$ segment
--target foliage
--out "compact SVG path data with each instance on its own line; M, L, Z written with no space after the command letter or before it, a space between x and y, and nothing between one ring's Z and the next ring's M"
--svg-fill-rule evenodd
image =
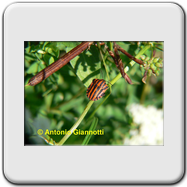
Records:
M42 82L35 86L31 86L25 87L25 145L32 144L53 144L60 141L64 135L55 135L55 131L68 131L72 127L83 112L89 101L86 95L86 90L94 78L101 78L107 81L114 80L119 73L119 71L109 55L102 45L100 50L96 45L92 45L89 50L86 50L73 59L69 63ZM162 108L163 98L162 88L163 80L162 59L163 53L163 42L115 42L133 56L136 56L147 44L151 47L140 57L146 64L145 68L133 62L126 56L120 52L120 56L124 65L128 70L127 74L131 79L134 84L130 85L126 82L124 78L120 78L112 87L111 95L109 88L105 94L108 95L92 104L87 114L83 119L77 128L84 131L91 129L99 130L104 128L104 135L97 135L89 136L72 134L63 145L104 145L108 144L113 145L123 145L124 137L128 137L131 129L137 128L132 122L132 118L128 110L128 106L133 103L140 103L146 106L153 105L158 108ZM25 86L31 77L58 59L76 46L82 42L25 42L25 65L24 69L25 75ZM146 84L141 81L147 67L151 67L155 72L155 76L149 69ZM46 135L38 136L37 129L47 130L53 130L53 135ZM104 42L111 48L111 42ZM102 49L104 61L100 52Z

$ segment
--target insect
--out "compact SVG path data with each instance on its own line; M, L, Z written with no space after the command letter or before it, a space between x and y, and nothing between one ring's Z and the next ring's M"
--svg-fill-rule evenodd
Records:
M90 85L87 90L87 96L90 100L95 101L101 98L105 95L106 90L108 89L108 85L106 83L104 79L93 79L92 83Z

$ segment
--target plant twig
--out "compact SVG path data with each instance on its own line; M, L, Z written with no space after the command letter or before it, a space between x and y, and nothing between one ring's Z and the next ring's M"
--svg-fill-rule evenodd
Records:
M83 87L79 92L70 99L66 101L64 101L61 103L60 103L56 106L50 109L59 109L57 108L61 107L66 104L80 96L86 89L86 87Z
M94 102L95 101L89 101L88 105L86 107L81 115L77 121L72 127L69 131L71 131L71 133L67 133L59 142L60 143L56 143L56 145L60 145L59 146L64 144L65 141L70 137L74 130L78 127L85 116L90 108Z
M110 80L108 72L106 67L105 58L103 56L100 44L101 43L97 42L97 45L99 49L101 58L103 62L103 64L105 68L107 75L108 80ZM105 55L105 57L106 57L106 56Z
M137 63L141 65L145 65L145 64L142 60L138 59L130 54L118 45L116 43L116 48L123 53L129 58Z
M88 105L87 105L82 114L77 121L72 127L70 130L71 132L71 134L67 134L61 139L59 143L56 143L56 145L63 145L68 138L70 137L74 130L78 127L85 116L89 110L92 105L94 101L89 101ZM144 52L150 48L150 45L148 45L144 47L136 56L136 58L139 58L142 54L146 53ZM120 72L111 82L112 85L115 84L116 81L120 79L122 75L121 74ZM93 116L97 110L101 105L102 104L104 103L109 96L110 95L109 93L102 102L94 111L91 116ZM128 70L128 68L125 67L124 70L126 73ZM132 67L134 65L133 63Z
M118 50L115 42L113 42L114 44L114 50L117 60L118 64L118 68L120 71L124 79L130 84L132 84L132 82L128 75L125 73L122 61L118 52Z
M147 74L148 71L146 70L144 73L144 75L142 79L142 82L146 84Z
M146 45L143 49L141 49L139 53L134 57L137 58L138 58L146 52L150 47L150 45ZM120 72L111 82L112 85L115 84L116 81L120 79L118 78L121 78L122 75L121 74ZM128 72L129 69L127 65L124 69L125 73ZM131 61L130 64L132 66L136 63L133 61Z
M90 46L93 42L83 42L77 46L67 53L62 57L42 70L34 76L29 80L28 85L33 86L37 85L39 83L44 80L57 71L65 65L71 60L75 57L81 53Z

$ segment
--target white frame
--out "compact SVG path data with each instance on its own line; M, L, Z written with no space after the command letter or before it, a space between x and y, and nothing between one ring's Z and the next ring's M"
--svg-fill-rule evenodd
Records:
M4 13L4 174L8 181L18 184L37 183L53 184L60 183L72 184L79 183L137 184L158 183L167 184L176 183L183 177L184 171L184 13L181 7L173 3L14 3L7 7ZM84 147L78 146L24 146L24 75L23 71L24 63L24 41L164 41L164 146L88 146ZM111 26L113 22L120 27L115 28ZM105 31L106 25L110 25L110 30ZM107 15L105 19L101 19L103 15ZM88 166L93 168L87 171ZM66 159L68 162L61 162ZM61 23L61 18L63 18L63 23Z

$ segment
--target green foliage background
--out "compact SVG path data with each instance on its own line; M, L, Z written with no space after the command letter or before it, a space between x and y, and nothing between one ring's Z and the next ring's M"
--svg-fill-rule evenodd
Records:
M78 56L73 59L66 65L47 79L35 86L31 86L25 87L25 125L24 130L25 136L25 145L37 144L42 145L46 145L45 141L37 135L37 129L43 129L44 133L46 129L51 130L69 130L81 115L89 100L86 95L86 90L94 78L102 78L109 81L116 77L119 72L115 64L111 62L111 58L107 53L107 61L106 59L107 70L109 74L110 80L107 79L106 72L99 54L99 50L96 46L92 45L89 50L86 50ZM137 63L132 68L129 63L131 60L123 54L119 53L124 65L130 67L127 73L135 84L129 85L124 78L120 78L112 87L112 91L109 97L99 108L95 114L95 118L98 121L96 129L104 129L105 135L100 135L92 136L88 145L122 145L125 137L130 137L129 130L139 127L132 122L132 118L128 110L128 106L133 103L140 103L146 106L153 105L158 108L162 108L163 100L163 71L161 67L160 74L156 77L152 75L147 80L147 85L142 82L144 71ZM25 75L25 86L31 77L58 59L64 54L82 42L25 42L25 65L24 69ZM135 56L147 42L118 42L116 43L132 55ZM102 98L95 102L78 128L82 130L89 130L92 120L88 118L101 102L105 98ZM64 145L81 145L84 140L85 136L71 135ZM154 49L157 57L163 58L163 52L157 48L152 47L144 54L151 58ZM59 142L62 136L58 135L52 135L51 137L55 142ZM159 42L159 48L163 50L163 43ZM109 94L109 89L105 94ZM109 45L111 43L105 42Z

